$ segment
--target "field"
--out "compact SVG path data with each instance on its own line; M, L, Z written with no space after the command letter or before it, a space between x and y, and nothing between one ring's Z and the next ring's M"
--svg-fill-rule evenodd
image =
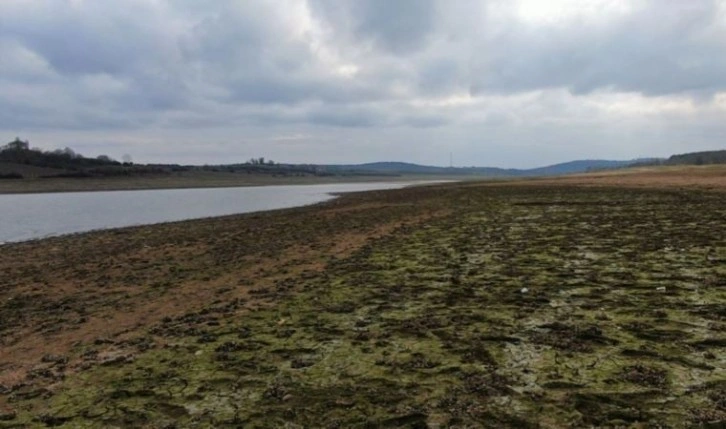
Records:
M346 195L332 202L304 208L82 234L0 247L0 427L332 427L513 427L724 427L726 420L726 201L725 170L667 170L518 182L450 184Z

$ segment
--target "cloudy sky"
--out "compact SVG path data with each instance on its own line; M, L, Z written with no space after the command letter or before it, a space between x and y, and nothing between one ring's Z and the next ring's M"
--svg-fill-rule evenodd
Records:
M455 165L530 167L581 158L623 159L726 148L726 0L214 0L0 0L0 142L19 136L44 149L69 146L86 155L132 156L136 162L229 163L260 156L283 162L349 163L394 160L448 166L450 152Z

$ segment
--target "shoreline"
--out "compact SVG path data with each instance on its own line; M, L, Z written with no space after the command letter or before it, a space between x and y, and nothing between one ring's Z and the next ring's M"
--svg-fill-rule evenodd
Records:
M468 176L442 176L420 175L385 176L345 176L300 178L272 177L266 176L249 178L245 176L221 173L216 175L154 177L124 178L59 178L37 179L8 179L0 180L0 195L50 193L81 192L131 191L176 189L196 189L275 186L331 184L385 182L436 181L452 180L457 181L488 179Z
M19 200L15 196L21 196L20 204L25 207L24 211L8 212L6 218L11 224L23 225L23 219L33 218L28 226L9 229L0 234L0 246L8 244L88 232L139 226L148 226L199 219L208 219L252 213L262 213L325 203L349 193L369 192L445 184L453 181L420 181L334 183L321 183L308 185L269 185L254 187L216 188L211 189L234 189L233 193L199 193L207 188L108 191L102 195L86 192L72 192L78 195L68 204L53 198L55 208L62 213L70 212L76 208L113 207L110 211L106 209L90 210L96 214L83 217L85 227L79 225L74 217L59 217L51 213L44 215L43 208L47 198L33 198L23 204L23 195L53 195L49 194L7 194L6 198L0 195L0 201L11 205ZM170 211L168 205L176 206L165 191L198 191L177 193L178 197L195 200L195 204L210 208L205 210L187 210L182 206ZM124 207L138 205L141 200L141 207L127 212ZM138 194L145 191L162 193L150 195ZM297 195L308 195L296 200L291 192ZM293 189L298 186L302 188L299 193ZM128 195L115 195L126 192L133 192ZM271 189L259 192L262 187ZM157 201L167 201L160 205ZM229 205L228 201L238 201ZM253 200L264 201L259 204ZM79 214L85 212L80 208ZM120 211L122 216L115 215Z

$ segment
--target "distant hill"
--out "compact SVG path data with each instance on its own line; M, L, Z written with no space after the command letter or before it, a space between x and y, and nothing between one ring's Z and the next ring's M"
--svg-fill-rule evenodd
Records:
M325 165L319 167L332 171L362 171L390 174L417 174L462 176L467 175L487 177L511 177L544 176L578 173L596 170L620 168L630 165L637 161L588 160L577 160L548 166L530 169L506 169L491 167L443 167L429 166L400 162L381 162L352 165Z
M419 175L491 177L525 177L561 175L620 168L639 165L726 163L726 150L675 155L667 159L640 159L627 161L605 160L578 160L530 169L508 169L492 167L443 167L422 165L404 162L379 162L359 164L336 164L332 165L310 164L285 164L259 158L253 158L242 164L211 165L139 164L121 163L103 155L95 158L84 157L68 148L51 151L42 151L29 147L28 141L16 140L0 147L0 178L8 179L36 177L78 177L164 175L198 171L203 172L279 176L386 176Z
M593 160L577 160L544 167L524 170L519 170L519 175L530 176L542 176L568 174L579 173L598 170L613 169L625 167L634 163L634 161Z
M496 168L492 167L446 167L428 166L402 162L377 162L373 163L340 165L323 165L319 167L329 171L347 171L374 172L384 174L419 174L448 175L466 175L489 176L507 176L516 175L517 170Z

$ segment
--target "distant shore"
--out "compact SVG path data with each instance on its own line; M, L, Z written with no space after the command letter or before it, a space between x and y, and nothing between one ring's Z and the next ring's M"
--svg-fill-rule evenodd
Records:
M467 176L425 175L347 175L325 176L278 176L215 172L194 172L165 175L126 177L70 178L0 179L0 194L109 191L198 188L286 185L303 185L341 183L389 182L400 182L440 180L465 180L480 179L477 177Z
M534 177L470 175L426 174L380 174L376 175L346 174L323 176L306 175L302 176L263 174L248 174L235 172L189 171L166 174L75 178L63 177L46 178L0 179L0 194L137 190L230 187L285 185L302 185L344 183L435 181L487 181L493 184L504 183L515 183L564 184L568 183L590 186L633 186L638 187L691 186L711 188L721 188L726 182L726 165L706 165L702 166L648 166L555 176Z

